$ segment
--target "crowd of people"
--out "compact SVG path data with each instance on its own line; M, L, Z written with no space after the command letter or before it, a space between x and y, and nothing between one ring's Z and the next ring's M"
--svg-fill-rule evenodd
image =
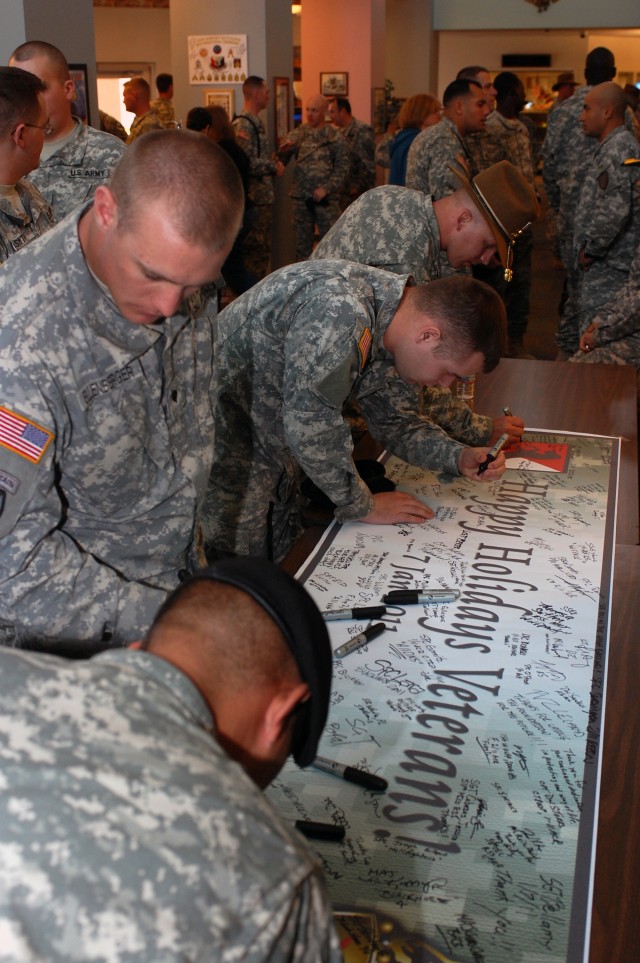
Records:
M22 44L0 71L0 304L0 453L0 812L0 931L7 960L101 958L172 960L188 958L338 960L340 955L319 868L295 833L260 794L291 754L300 766L312 762L328 715L332 654L322 618L306 591L277 567L301 532L305 477L326 495L337 519L374 525L428 523L434 508L399 490L372 491L355 466L351 418L354 408L378 442L414 464L491 485L505 472L503 452L481 473L488 448L504 434L517 443L525 427L516 414L477 414L449 390L456 380L494 369L502 355L525 356L533 223L540 212L530 131L520 117L525 93L516 74L463 67L439 99L424 93L406 99L394 133L379 144L345 98L310 97L305 122L271 146L262 120L270 89L260 76L245 79L243 111L232 119L220 108L193 108L182 131L174 119L172 76L159 74L155 101L144 78L127 82L123 100L135 118L124 139L104 113L98 131L75 118L73 83L62 51L41 41ZM542 173L568 282L557 343L572 361L640 363L639 157L636 129L609 52L599 47L588 55L583 88L559 76L563 99L550 116ZM274 183L291 161L296 263L271 271ZM390 183L376 187L376 164L387 155ZM219 290L225 283L233 288L232 302L219 311Z

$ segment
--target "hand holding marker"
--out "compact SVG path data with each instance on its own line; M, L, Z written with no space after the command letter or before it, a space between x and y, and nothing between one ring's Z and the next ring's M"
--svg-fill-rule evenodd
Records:
M496 458L504 446L509 440L509 435L505 432L498 440L489 451L486 456L485 461L481 463L478 469L478 475L482 475Z

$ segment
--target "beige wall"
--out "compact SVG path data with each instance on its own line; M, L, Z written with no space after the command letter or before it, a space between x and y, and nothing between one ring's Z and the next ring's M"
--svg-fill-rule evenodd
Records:
M154 77L159 72L172 72L171 61L170 22L168 9L138 8L95 7L94 12L94 22L96 53L96 60L101 63L137 62L151 63L154 68Z

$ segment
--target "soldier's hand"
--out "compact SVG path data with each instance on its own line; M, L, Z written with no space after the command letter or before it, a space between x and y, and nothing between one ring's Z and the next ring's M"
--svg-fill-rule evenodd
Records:
M283 175L286 169L284 164L279 160L281 159L276 158L275 163L275 174L279 177Z
M319 203L324 198L327 196L328 192L325 188L320 186L314 190L312 194L312 198L315 203Z
M523 419L512 416L501 416L493 420L493 430L488 442L490 447L505 433L509 435L509 446L519 444L525 427Z
M374 509L360 520L370 524L390 524L402 522L415 523L421 523L434 517L434 511L410 494L399 491L377 493L374 497Z
M585 248L582 248L579 253L578 262L579 260L579 265L583 270L587 271L595 260L595 258L591 256L586 253Z
M464 448L459 459L458 466L460 474L476 481L490 482L495 481L503 475L506 465L504 453L501 451L482 474L478 474L479 467L485 460L490 446L480 448Z
M592 323L584 331L580 338L579 347L581 351L586 352L590 351L596 346L595 337L595 333L599 325Z

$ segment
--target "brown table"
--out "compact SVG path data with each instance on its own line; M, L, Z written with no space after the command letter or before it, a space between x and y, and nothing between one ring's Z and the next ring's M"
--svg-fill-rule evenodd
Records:
M622 437L616 542L637 545L639 541L637 380L635 369L629 366L612 366L561 362L503 359L491 374L477 376L475 394L475 411L496 418L506 405L531 428L545 428Z
M638 593L640 582L640 547L618 544L616 549L610 638L601 789L598 823L594 898L589 963L625 963L638 958L640 943L640 914L638 906L640 887L640 775L638 744L640 729L640 702L638 695L640 680L640 604Z

